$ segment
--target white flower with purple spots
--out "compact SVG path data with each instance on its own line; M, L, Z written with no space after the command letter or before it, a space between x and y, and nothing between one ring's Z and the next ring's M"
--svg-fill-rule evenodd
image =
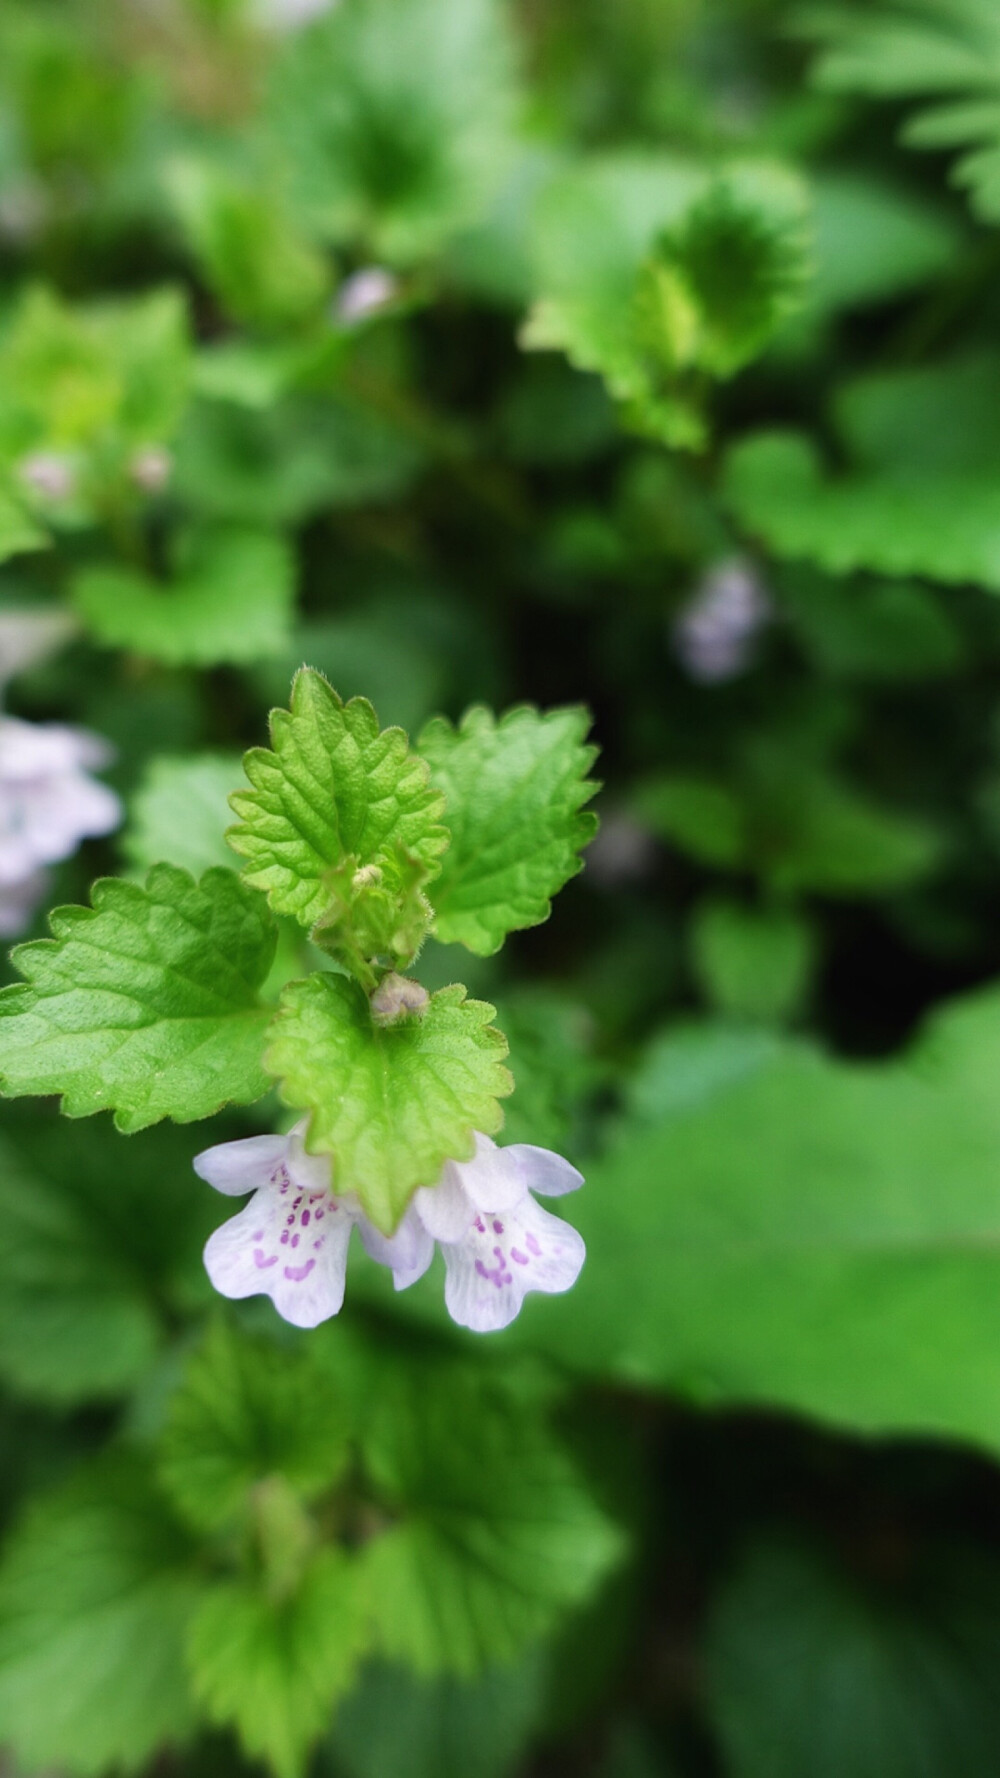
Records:
M557 1153L522 1143L500 1149L489 1137L476 1132L476 1153L468 1163L448 1162L438 1184L417 1191L412 1210L428 1235L441 1246L446 1268L445 1302L451 1319L480 1333L502 1329L516 1318L529 1292L562 1293L574 1285L586 1257L583 1239L573 1227L539 1205L532 1194L562 1196L583 1184L582 1175ZM417 1275L394 1266L397 1288L404 1288Z
M236 1299L264 1293L270 1296L282 1318L302 1328L313 1327L338 1312L344 1299L348 1247L353 1226L358 1225L362 1238L384 1262L389 1255L405 1267L409 1251L402 1230L390 1239L377 1234L351 1194L334 1194L330 1157L309 1155L303 1144L307 1120L303 1118L287 1136L263 1136L217 1145L197 1155L193 1165L200 1176L226 1196L255 1193L246 1208L212 1234L203 1257L211 1282L222 1295Z
M285 1320L310 1328L338 1312L344 1299L348 1246L355 1225L369 1256L392 1270L396 1289L407 1288L427 1271L437 1242L446 1262L445 1304L453 1320L477 1331L495 1331L510 1324L529 1291L559 1293L572 1287L584 1262L585 1246L576 1230L537 1204L531 1192L557 1197L580 1186L582 1176L557 1154L524 1144L502 1149L477 1132L475 1157L467 1163L448 1162L437 1185L419 1190L395 1233L387 1238L373 1227L352 1194L334 1194L330 1158L309 1155L304 1148L305 1119L287 1136L264 1136L218 1145L195 1157L198 1174L226 1195L255 1194L247 1206L209 1238L204 1261L214 1287L230 1299L268 1293Z

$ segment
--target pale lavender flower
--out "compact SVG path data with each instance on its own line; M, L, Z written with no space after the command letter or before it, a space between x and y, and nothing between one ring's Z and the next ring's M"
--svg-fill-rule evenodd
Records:
M353 1194L334 1194L331 1157L310 1155L303 1145L308 1119L301 1119L287 1136L262 1136L217 1145L195 1156L194 1167L199 1175L224 1195L254 1194L248 1206L212 1234L204 1250L205 1266L212 1284L222 1295L236 1300L258 1294L268 1294L282 1318L299 1327L311 1328L337 1313L343 1304L350 1233L357 1224L363 1241L383 1263L395 1262L407 1269L411 1261L409 1236L400 1231L390 1239L375 1232Z
M29 885L33 883L44 893L40 868L69 856L84 837L107 834L119 824L122 812L119 799L109 788L90 777L88 771L108 764L112 751L101 738L86 731L56 724L37 725L6 716L0 718L0 894L7 898L9 934L16 907L26 909L22 925L28 921L31 900Z
M500 1150L489 1138L477 1133L475 1157L467 1163L447 1162L438 1185L418 1191L395 1233L388 1238L374 1228L351 1193L335 1193L330 1158L308 1155L303 1144L307 1120L302 1119L288 1136L264 1136L218 1145L197 1156L193 1165L200 1176L226 1195L254 1194L248 1206L209 1237L204 1256L209 1278L220 1293L232 1299L267 1293L283 1318L302 1328L312 1327L338 1312L343 1303L350 1232L356 1227L368 1255L391 1270L397 1290L406 1288L426 1272L438 1241L446 1262L445 1304L454 1321L479 1331L493 1331L511 1323L529 1291L561 1292L576 1282L586 1252L578 1232L534 1203L531 1191L558 1196L582 1184L581 1176L558 1155L523 1144Z
M56 452L40 450L27 455L18 465L19 477L28 491L45 501L62 501L67 499L75 492L77 480L75 466L68 456Z
M673 624L674 649L690 677L703 683L721 683L740 675L750 666L755 638L771 616L771 603L754 566L740 557L719 563L706 574L695 593Z
M129 464L129 475L134 484L144 492L152 494L159 493L167 485L173 470L173 455L164 445L150 444L137 449Z
M398 293L398 280L384 267L372 266L360 269L348 277L341 285L335 299L335 318L345 325L353 325L367 318L391 302Z
M417 1191L411 1211L426 1233L440 1244L446 1265L445 1303L455 1322L480 1332L497 1331L513 1322L529 1292L561 1293L574 1285L586 1257L583 1239L574 1228L537 1204L532 1193L559 1197L583 1184L581 1174L558 1154L521 1143L500 1149L489 1137L477 1132L475 1156L467 1163L448 1161L437 1185ZM430 1263L431 1251L410 1233L414 1254L403 1266L387 1256L384 1263L392 1264L397 1289L408 1287Z

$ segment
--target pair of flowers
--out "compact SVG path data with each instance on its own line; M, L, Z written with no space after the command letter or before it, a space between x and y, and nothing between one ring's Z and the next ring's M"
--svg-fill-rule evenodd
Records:
M499 1148L490 1138L477 1132L475 1154L469 1162L448 1161L437 1184L418 1190L395 1233L387 1238L373 1227L354 1196L335 1192L330 1158L306 1152L304 1119L286 1136L261 1136L214 1146L194 1158L197 1173L226 1196L255 1193L247 1207L211 1235L205 1249L205 1265L215 1289L231 1299L266 1293L284 1319L302 1328L313 1327L338 1312L344 1299L348 1246L355 1226L368 1255L392 1271L396 1289L406 1289L427 1271L438 1243L446 1266L445 1302L450 1316L459 1324L481 1332L500 1330L516 1317L527 1292L564 1292L576 1281L586 1255L583 1240L574 1228L540 1206L531 1193L559 1197L583 1184L581 1175L558 1154L526 1144Z

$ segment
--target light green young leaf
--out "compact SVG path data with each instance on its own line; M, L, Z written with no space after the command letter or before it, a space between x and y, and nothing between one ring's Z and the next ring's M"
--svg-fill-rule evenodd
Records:
M327 1727L337 1698L348 1690L368 1641L367 1622L359 1589L357 1566L331 1548L316 1553L292 1593L270 1596L259 1583L249 1579L219 1583L204 1597L191 1628L188 1653L195 1693L214 1723L234 1726L247 1756L265 1759L278 1778L302 1778L311 1748Z
M290 1106L310 1114L308 1145L312 1151L332 1154L339 1189L356 1192L368 1217L387 1234L395 1228L416 1188L435 1183L447 1158L470 1159L475 1130L494 1135L503 1121L499 1101L514 1087L504 1063L507 1041L491 1023L494 1007L467 997L463 986L446 987L431 996L425 1012L381 1029L374 1024L367 997L358 985L343 976L318 972L305 980L289 983L282 995L265 1064L278 1079L283 1097Z
M268 1083L259 1058L272 1009L260 1007L257 997L274 955L275 930L264 903L226 870L210 869L197 885L187 873L162 863L150 871L144 886L106 878L93 885L91 908L63 907L49 916L54 938L19 946L13 957L27 980L0 992L0 1074L5 1094L63 1094L63 1110L72 1117L112 1109L119 1129L133 1132L168 1115L181 1123L208 1116L227 1102L247 1103L262 1095Z
M436 936L444 943L461 942L481 956L498 951L507 933L548 919L552 896L583 867L577 854L596 832L597 816L581 809L598 787L586 777L598 749L583 742L591 721L585 711L571 706L541 714L528 706L512 709L497 722L488 710L478 706L467 713L457 730L444 718L433 719L422 732L417 747L429 764L432 784L443 793L451 841L433 892Z
M340 1396L330 1368L320 1369L302 1348L287 1351L237 1334L229 1324L218 1322L191 1360L172 1401L160 1445L159 1476L180 1510L195 1527L210 1531L248 1518L255 1490L279 1476L306 1499L335 1485L348 1457L347 1432Z
M51 1764L86 1778L111 1768L137 1770L161 1747L186 1742L195 1726L195 1713L184 1663L184 1637L202 1588L194 1563L194 1550L137 1463L121 1458L95 1467L56 1492L40 1498L11 1538L0 1573L0 1715L4 1740L33 1771Z
M247 860L242 875L249 884L266 892L275 912L293 915L305 928L338 915L358 898L380 908L385 894L398 892L400 910L410 887L415 892L437 872L439 857L449 840L441 821L443 797L430 785L426 763L410 751L405 733L396 727L380 731L374 710L363 697L343 703L320 673L304 667L294 678L290 711L276 710L271 716L272 751L253 749L245 755L244 767L253 789L236 793L229 799L240 821L227 835L233 848ZM379 935L390 944L395 903L385 908L387 930Z
M443 13L433 0L358 0L346 9L332 9L289 44L273 71L270 119L280 152L288 161L294 198L315 228L333 241L358 242L377 257L405 263L424 260L460 227L482 213L513 155L516 96L513 42L505 9L495 0L467 0Z
M329 261L300 231L277 193L206 159L183 157L169 164L165 175L171 200L209 286L232 317L250 327L290 328L318 313L329 293L331 280Z
M835 1772L839 1778L907 1778L946 1771L950 1778L977 1778L991 1770L1000 1729L994 1662L1000 1623L996 1559L980 1549L935 1550L925 1539L912 1561L884 1574L852 1575L851 1567L806 1544L769 1538L756 1540L744 1552L710 1608L705 1650L706 1707L732 1778L824 1778Z
M365 1463L383 1498L396 1505L401 1520L366 1546L365 1561L380 1650L423 1674L450 1672L471 1676L492 1664L510 1660L549 1631L570 1608L584 1602L624 1553L624 1535L598 1506L566 1452L545 1423L540 1405L512 1391L504 1392L480 1372L457 1367L436 1372L431 1389L414 1389L412 1377L381 1389L362 1441Z
M148 764L143 780L131 799L129 823L121 837L122 850L132 866L144 871L156 863L168 862L197 875L212 866L230 866L232 861L224 836L229 817L228 797L242 770L239 754L206 753L190 755L158 755Z
M993 990L953 1003L907 1055L894 1063L848 1063L826 1058L799 1044L770 1039L666 1110L649 1127L628 1131L592 1169L574 1215L589 1249L584 1277L543 1331L547 1348L592 1374L687 1391L706 1400L776 1405L867 1432L948 1435L1000 1450L1000 1219L995 1181L1000 1122L996 1082L1000 1058L1000 999Z
M72 592L74 606L96 639L111 647L124 647L169 664L205 666L221 662L250 662L288 649L294 586L294 558L286 540L276 534L247 528L217 528L195 533L169 584L163 584L123 567L105 566L84 570L75 580Z
M600 373L633 428L677 448L701 449L707 437L703 386L706 376L725 379L756 355L802 296L807 272L804 187L784 167L763 163L736 164L712 178L701 168L666 157L658 186L649 182L655 163L609 156L552 185L537 209L540 296L522 329L521 342L528 350L564 350L574 367ZM541 225L559 204L563 212L553 220L554 245L542 237Z
M92 490L111 473L122 475L135 448L170 441L185 405L190 365L186 310L182 293L169 287L132 299L71 306L43 286L26 289L0 342L0 381L5 393L0 422L0 460L15 465L31 452L69 452L80 459L86 485L77 491L82 511L88 511Z

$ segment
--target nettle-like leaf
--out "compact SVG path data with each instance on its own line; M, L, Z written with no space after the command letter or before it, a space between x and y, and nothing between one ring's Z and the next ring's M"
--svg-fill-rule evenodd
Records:
M911 99L919 106L900 132L904 143L921 149L962 151L954 169L954 182L968 189L972 209L987 222L1000 222L1000 14L989 0L865 0L860 6L828 5L803 7L798 22L801 33L822 46L812 74L817 84L827 91L853 93L895 101Z
M330 9L305 32L297 33L273 69L270 112L278 153L288 161L292 194L313 226L332 241L362 242L370 253L394 262L420 261L481 211L512 157L515 107L514 47L505 10L498 0L468 0L444 14L434 0L356 0L350 7Z
M228 796L242 769L239 754L210 753L187 755L158 755L150 761L139 787L131 799L128 825L121 837L121 848L131 865L142 871L160 862L168 862L198 875L212 866L229 867L232 861L223 833L229 816Z
M266 892L275 912L291 914L307 929L321 925L323 946L336 954L338 926L342 927L346 961L364 975L365 953L359 950L355 933L365 929L375 951L389 950L399 961L410 961L430 921L420 888L436 874L449 837L441 822L443 798L429 783L427 764L411 751L403 729L380 730L373 707L361 697L343 704L321 673L303 668L293 683L290 711L276 710L271 717L272 750L252 749L243 761L253 789L235 793L230 801L241 822L228 833L232 847L246 859L243 879Z
M509 1661L587 1598L625 1552L624 1534L596 1502L567 1452L546 1423L540 1403L465 1366L439 1366L427 1388L427 1358L417 1375L386 1376L361 1439L365 1463L382 1499L392 1505L399 1521L367 1544L364 1556L380 1651L425 1675L451 1671L471 1676L494 1662Z
M138 1463L119 1456L80 1475L68 1485L38 1499L9 1542L0 1572L0 1716L4 1739L31 1770L52 1764L85 1778L115 1769L137 1770L163 1745L184 1743L197 1724L184 1662L184 1639L202 1589L192 1545Z
M347 1429L337 1384L329 1368L319 1369L304 1349L288 1351L237 1334L230 1325L217 1323L188 1365L183 1381L172 1398L166 1426L160 1440L159 1476L185 1518L199 1529L210 1531L241 1522L252 1507L254 1491L280 1477L305 1499L335 1485L348 1458Z
M216 1584L202 1601L191 1627L188 1654L195 1693L214 1723L234 1726L247 1755L265 1759L278 1778L302 1778L311 1747L328 1725L336 1699L348 1690L368 1642L368 1623L361 1597L357 1564L334 1549L323 1548L314 1555L294 1586L276 1598L257 1579L237 1579Z
M23 294L0 341L0 380L5 394L0 419L0 463L18 467L31 452L67 455L78 473L76 491L64 502L43 498L37 504L56 517L65 509L75 516L90 516L94 500L100 499L110 476L121 477L135 449L172 438L187 400L190 354L185 303L180 291L165 288L133 299L76 306L65 303L45 287L31 287Z
M87 568L73 582L73 604L94 637L110 647L124 647L168 664L206 666L223 662L244 663L288 649L294 586L294 558L286 540L277 534L243 527L217 527L197 532L187 539L173 578L165 584L129 569L112 565Z
M901 1060L858 1063L828 1058L804 1044L739 1032L737 1055L731 1026L706 1030L698 1057L665 1050L659 1088L647 1094L648 1127L631 1126L593 1169L574 1215L588 1244L587 1288L568 1296L542 1331L546 1347L587 1372L644 1386L688 1389L699 1399L781 1407L870 1433L945 1436L1000 1450L1000 1215L995 1183L1000 1121L996 1083L1000 1054L1000 999L994 989L951 1004Z
M243 178L206 158L183 157L171 162L165 175L170 197L205 279L231 317L248 325L274 329L297 324L317 314L330 291L329 260L301 233L278 193L254 181L249 171Z
M470 1159L476 1130L493 1135L503 1122L499 1099L511 1092L514 1084L504 1063L507 1041L491 1023L495 1011L488 1003L467 999L464 986L445 987L431 996L424 1012L378 1028L362 988L345 977L321 972L288 985L282 995L266 1060L287 1104L310 1114L308 1147L332 1155L338 1188L357 1193L368 1217L387 1233L395 1227L417 1187L436 1183L446 1158Z
M26 980L0 992L0 1076L7 1095L61 1093L66 1114L81 1117L108 1108L121 1131L135 1131L168 1115L180 1123L207 1116L228 1102L247 1103L261 1096L269 1084L260 1057L271 1009L260 1006L258 996L275 952L275 929L264 903L227 870L210 869L197 885L186 872L162 863L151 870L144 886L106 878L93 885L91 908L59 907L49 916L54 938L19 946L13 956Z
M460 942L482 956L500 949L506 934L548 919L552 897L583 866L578 854L596 832L597 817L581 807L599 788L587 775L598 750L584 741L591 722L586 711L570 707L541 714L530 707L516 707L498 721L484 707L470 709L457 729L441 717L424 727L417 748L429 764L432 784L442 792L451 841L432 891L436 936L444 943Z
M538 253L541 294L521 331L521 345L532 350L563 350L578 369L599 373L622 408L625 424L674 447L699 449L706 443L705 379L729 377L757 354L803 295L808 269L804 187L784 167L750 163L730 168L713 180L701 170L667 160L660 188L658 213L648 202L645 165L595 163L574 181L556 181L539 213L547 221L558 198L565 212L554 224L556 246L540 240ZM597 247L581 238L597 230Z
M927 369L886 373L860 380L841 393L834 416L850 467L837 473L826 468L813 440L795 431L764 432L739 442L727 454L723 494L739 521L783 557L810 559L834 574L861 568L892 575L920 574L946 582L970 581L1000 591L1000 496L995 469L1000 440L1000 361L994 353L980 353Z

